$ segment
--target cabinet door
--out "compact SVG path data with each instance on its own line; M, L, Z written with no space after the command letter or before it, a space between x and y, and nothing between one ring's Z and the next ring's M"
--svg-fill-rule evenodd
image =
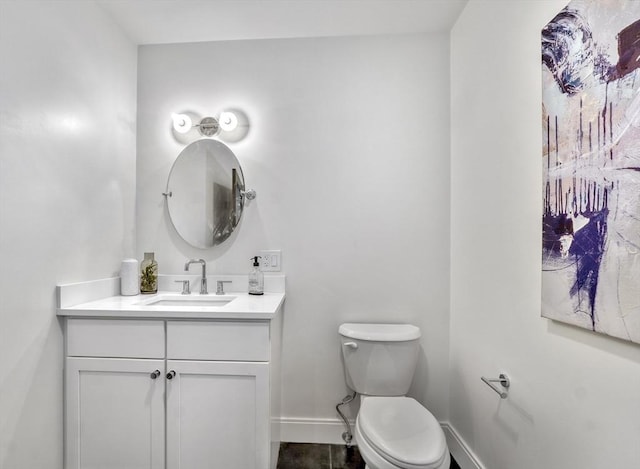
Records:
M88 358L66 358L66 402L65 469L164 469L165 460L164 447L164 397L165 375L164 360Z
M168 360L167 365L168 374L175 370L175 376L167 382L167 469L269 469L269 363L241 362L184 361Z

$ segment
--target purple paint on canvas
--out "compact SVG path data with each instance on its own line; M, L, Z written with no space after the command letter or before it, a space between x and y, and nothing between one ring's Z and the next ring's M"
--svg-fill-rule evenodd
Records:
M603 254L607 231L607 222L608 210L604 210L589 217L589 223L581 230L575 234L574 241L571 247L570 254L574 256L577 261L576 278L575 282L570 291L572 296L585 292L588 298L588 313L591 318L592 324L592 329L595 330L595 306L598 283L598 277Z

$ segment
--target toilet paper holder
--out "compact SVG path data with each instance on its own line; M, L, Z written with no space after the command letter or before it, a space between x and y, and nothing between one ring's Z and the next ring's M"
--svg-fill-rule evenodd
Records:
M502 399L506 399L508 395L507 391L510 386L510 380L506 374L500 374L498 378L496 379L481 377L481 380L497 393ZM507 390L502 390L492 383L500 383L501 386Z

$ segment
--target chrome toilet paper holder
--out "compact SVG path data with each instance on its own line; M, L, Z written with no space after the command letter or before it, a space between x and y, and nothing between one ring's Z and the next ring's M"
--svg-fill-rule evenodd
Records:
M510 386L510 380L506 374L500 374L497 379L491 378L481 377L481 380L497 393L502 399L506 399L508 395L507 391ZM499 383L506 390L502 390L492 383Z

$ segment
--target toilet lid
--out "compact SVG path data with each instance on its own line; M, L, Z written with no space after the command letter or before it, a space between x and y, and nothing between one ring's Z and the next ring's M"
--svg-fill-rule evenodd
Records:
M358 419L358 423L363 436L383 457L399 467L409 469L421 469L438 468L444 459L447 449L444 434L438 422L430 412L414 399L406 397L367 397L362 401Z

